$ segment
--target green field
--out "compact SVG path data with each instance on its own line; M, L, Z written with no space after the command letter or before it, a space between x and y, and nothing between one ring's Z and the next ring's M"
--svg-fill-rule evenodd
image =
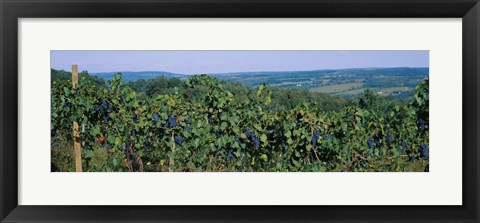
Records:
M328 93L339 93L355 89L361 88L363 85L363 83L359 82L355 82L353 83L349 83L333 85L329 85L321 87L311 89L311 91L317 92Z

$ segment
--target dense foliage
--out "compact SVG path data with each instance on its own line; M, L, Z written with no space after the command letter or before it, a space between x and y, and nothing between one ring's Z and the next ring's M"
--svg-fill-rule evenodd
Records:
M347 101L343 98L326 94L316 92L312 92L307 89L291 88L272 88L271 93L272 102L265 108L268 110L274 110L278 111L288 109L292 109L300 105L306 101L319 106L322 110L326 111L339 110L343 108ZM198 86L193 93L193 89L187 86L185 81L177 78L168 78L164 76L159 77L146 80L142 79L134 81L129 81L127 84L131 89L141 96L152 97L157 97L158 95L173 94L176 92L182 92L186 100L195 103L202 102L206 93L208 92L208 86ZM243 86L242 84L235 82L226 82L222 80L217 80L217 83L222 85L224 89L229 90L234 96L235 100L244 100L246 99L255 100L256 94L256 88ZM387 98L384 100L393 100L393 98Z
M265 172L288 171L421 171L428 170L429 157L428 138L428 80L424 80L417 88L410 103L381 97L367 90L363 96L349 100L326 96L320 93L308 93L291 97L299 102L290 103L288 89L272 90L265 84L254 89L234 83L229 83L204 75L189 77L186 81L177 79L168 86L169 81L146 82L138 86L137 82L125 83L120 74L114 76L105 87L94 84L94 80L86 78L80 80L76 90L72 89L70 80L53 80L51 96L52 154L52 171L74 171L72 136L72 122L76 120L81 125L82 159L84 171L244 171Z

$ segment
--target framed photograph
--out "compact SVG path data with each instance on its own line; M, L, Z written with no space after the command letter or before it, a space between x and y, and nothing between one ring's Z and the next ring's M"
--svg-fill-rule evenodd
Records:
M1 181L0 222L247 222L479 222L479 201L478 100L480 6L477 0L453 1L436 0L394 1L389 0L369 1L318 0L306 1L275 0L271 1L110 1L69 0L59 1L6 1L1 1L1 108L0 117Z

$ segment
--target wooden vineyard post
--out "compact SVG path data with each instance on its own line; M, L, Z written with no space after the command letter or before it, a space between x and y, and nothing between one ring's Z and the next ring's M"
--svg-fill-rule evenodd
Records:
M75 162L76 172L82 172L81 146L79 138L80 134L79 127L78 123L75 120L73 123L73 127L74 147L74 156ZM76 65L72 65L72 82L73 88L75 91L78 81L78 66Z

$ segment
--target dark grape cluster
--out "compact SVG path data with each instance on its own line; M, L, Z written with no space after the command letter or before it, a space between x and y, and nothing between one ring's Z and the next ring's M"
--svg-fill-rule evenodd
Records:
M312 139L312 143L313 147L315 147L317 143L319 136L320 138L320 132L321 134L320 130L315 130L313 133Z
M373 139L377 146L381 146L381 142L380 141L383 137L383 135L378 132L377 131L374 135Z
M188 132L191 131L190 125L189 127L188 124L189 126L192 122L192 119L187 119L186 122L187 125L184 127L184 131Z
M373 150L374 148L374 140L370 138L370 139L367 140L368 147Z
M247 130L245 131L244 132L244 133L247 137L248 138L254 143L254 147L257 151L259 149L260 145L259 139L254 133Z
M228 150L228 156L227 154L228 159L233 160L231 161L236 161L236 159L234 155L233 154L231 149Z
M98 108L101 113L103 113L108 110L111 110L112 108L112 107L108 102L104 101L103 100L101 104Z
M426 122L422 119L421 118L418 120L418 124L421 131L423 134L425 131L425 126Z
M259 148L259 139L260 138L256 137L254 139L254 147L257 151Z
M392 142L392 135L388 134L386 138L386 139L388 143Z
M134 128L131 133L131 134L134 138L136 135L136 130Z
M420 145L421 149L421 156L428 159L429 157L429 152L428 145L426 144L422 144Z
M106 101L102 101L102 102L98 108L98 109L103 116L104 117L104 121L106 122L111 121L111 119L109 115L109 111L112 110L112 106L107 102Z
M52 128L51 131L51 135L52 137L56 135L56 130L57 132L56 128Z
M125 144L125 148L124 148L123 152L126 153L130 145L130 142L127 140Z
M185 141L185 137L181 136L175 136L174 140L176 145L180 145L181 144Z
M211 124L212 124L212 115L210 114L207 115L208 123Z
M60 142L58 138L57 141L56 139L53 145L55 147L59 147L59 142Z
M260 113L256 113L257 119L260 120L261 116L261 114Z
M154 124L156 124L160 118L159 115L154 113L155 114L152 114L154 120Z
M255 134L247 130L245 130L244 133L247 137L248 138L250 138L252 135L252 138Z
M169 115L168 118L167 123L165 123L164 127L167 128L175 128L177 125L176 119L173 115Z
M404 141L402 141L401 146L401 153L404 153L407 148L407 143Z
M409 159L409 161L413 163L413 161L414 163L416 159L415 156L411 156Z

